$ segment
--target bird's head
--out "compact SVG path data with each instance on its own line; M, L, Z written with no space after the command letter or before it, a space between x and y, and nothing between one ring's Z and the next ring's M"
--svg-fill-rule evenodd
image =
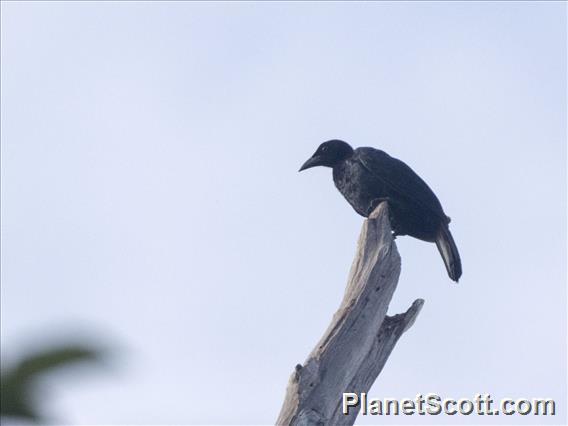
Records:
M330 140L321 144L316 151L301 167L299 171L301 171L312 167L319 166L333 167L348 158L353 154L353 148L347 143L340 140Z

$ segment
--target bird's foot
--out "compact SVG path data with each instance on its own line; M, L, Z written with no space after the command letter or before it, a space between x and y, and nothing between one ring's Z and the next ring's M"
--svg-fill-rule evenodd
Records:
M368 215L370 215L378 206L381 202L386 201L386 202L391 203L391 201L390 197L378 197L380 198L376 198L371 201L370 206L368 211Z

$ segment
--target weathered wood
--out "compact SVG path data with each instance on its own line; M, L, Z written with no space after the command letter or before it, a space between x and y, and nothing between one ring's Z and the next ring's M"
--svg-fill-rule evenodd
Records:
M284 403L276 423L282 425L353 425L360 409L351 408L348 415L342 413L342 398L344 392L362 393L368 391L381 371L400 336L413 324L425 301L417 299L405 313L387 317L387 309L397 285L400 272L400 257L391 232L387 202L382 202L364 222L359 239L356 255L352 265L344 298L329 327L304 364L297 366L289 381Z

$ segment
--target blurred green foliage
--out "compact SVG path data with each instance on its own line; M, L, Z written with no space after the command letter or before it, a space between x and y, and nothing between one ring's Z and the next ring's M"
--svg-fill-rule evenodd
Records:
M0 377L0 416L11 416L23 418L36 423L44 420L38 410L38 397L37 383L39 378L44 374L61 368L65 368L78 363L98 361L101 357L101 353L94 349L79 345L64 345L44 350L28 356L21 360L14 366L8 369L1 368Z

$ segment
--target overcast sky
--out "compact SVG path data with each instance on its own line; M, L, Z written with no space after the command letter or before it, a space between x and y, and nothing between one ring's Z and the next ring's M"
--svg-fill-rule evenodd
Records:
M457 286L450 281L434 245L403 236L396 241L402 257L402 275L389 312L402 312L418 297L427 301L414 327L402 337L370 394L374 397L411 397L432 392L454 399L487 392L495 397L556 398L560 408L557 417L399 417L359 419L361 423L423 424L565 423L566 419L566 8L565 2L395 3L2 2L1 140L2 144L2 272L1 308L2 357L8 360L54 339L79 337L101 342L114 354L102 368L54 377L44 384L50 393L45 408L57 421L77 424L270 423L276 419L293 366L304 360L324 331L341 300L362 220L334 188L329 168L296 172L321 141L340 137L355 146L373 146L405 161L431 185L452 220L451 229L462 256L464 275Z

